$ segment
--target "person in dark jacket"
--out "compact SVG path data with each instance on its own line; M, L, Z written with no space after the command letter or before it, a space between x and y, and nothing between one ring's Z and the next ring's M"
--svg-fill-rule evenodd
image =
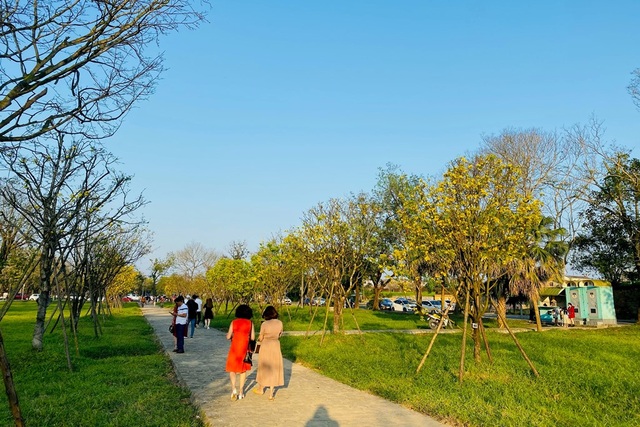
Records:
M190 338L193 338L194 334L197 317L197 313L198 305L193 296L186 303L188 310L188 323L190 326Z

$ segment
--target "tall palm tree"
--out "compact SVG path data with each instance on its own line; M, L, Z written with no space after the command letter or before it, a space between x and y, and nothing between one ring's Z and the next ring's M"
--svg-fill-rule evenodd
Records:
M564 258L568 248L567 244L559 240L566 232L563 228L554 228L554 220L550 217L543 217L539 224L532 232L528 252L523 258L516 261L507 268L508 287L502 287L503 291L508 289L509 294L523 294L529 297L535 311L535 317L538 331L542 330L538 307L539 292L540 288L553 281L562 282L565 268ZM501 289L498 285L496 289Z

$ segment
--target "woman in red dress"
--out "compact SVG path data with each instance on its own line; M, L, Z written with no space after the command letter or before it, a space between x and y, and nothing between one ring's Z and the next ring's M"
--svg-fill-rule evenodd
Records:
M243 304L237 307L235 314L235 318L231 323L227 335L227 339L231 340L231 343L226 363L225 371L229 372L232 389L231 400L244 399L244 386L246 379L246 372L251 369L251 364L243 362L249 343L249 339L255 340L255 334L252 319L253 314L252 309L247 305ZM236 387L236 378L238 375L240 380L239 387L240 393Z

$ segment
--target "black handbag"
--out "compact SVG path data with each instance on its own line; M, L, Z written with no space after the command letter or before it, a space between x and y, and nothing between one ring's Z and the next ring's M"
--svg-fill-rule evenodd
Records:
M174 325L172 323L169 327L169 332L173 334L175 329Z
M252 356L256 346L256 340L252 340L250 337L251 337L251 332L253 329L253 323L249 332L249 337L249 338L247 350L245 354L245 356L243 360L244 363L252 365Z
M252 365L252 355L253 353L248 349L243 360L244 363Z

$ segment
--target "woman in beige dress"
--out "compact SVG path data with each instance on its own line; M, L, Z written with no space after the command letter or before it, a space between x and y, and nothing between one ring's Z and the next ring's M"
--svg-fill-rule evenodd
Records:
M269 400L274 400L274 395L275 387L284 386L284 368L279 339L283 331L283 324L278 318L278 311L272 306L268 306L264 311L262 317L266 320L261 324L258 342L261 344L259 353L256 382L257 382L257 387L253 389L253 392L260 395L264 394L264 387L269 387Z

